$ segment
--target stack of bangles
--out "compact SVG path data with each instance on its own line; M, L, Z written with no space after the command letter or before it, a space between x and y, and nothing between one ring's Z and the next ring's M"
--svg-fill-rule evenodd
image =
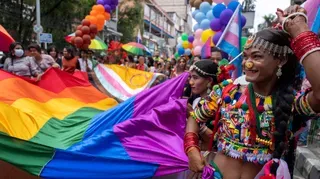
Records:
M317 35L311 31L305 31L300 34L295 38L292 40L291 45L292 48L296 56L300 59L300 60L301 65L303 61L307 56L316 51L320 51L320 42Z
M199 138L198 134L197 134L193 132L187 132L184 137L184 150L187 155L191 150L196 149L200 152L199 142Z

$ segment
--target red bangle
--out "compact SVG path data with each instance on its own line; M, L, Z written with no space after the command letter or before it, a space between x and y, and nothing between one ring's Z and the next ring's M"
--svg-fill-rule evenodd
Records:
M313 52L316 51L320 50L320 42L316 34L311 31L307 31L300 34L295 38L292 40L291 45L292 48L295 54L301 63L302 63L306 56L307 56Z

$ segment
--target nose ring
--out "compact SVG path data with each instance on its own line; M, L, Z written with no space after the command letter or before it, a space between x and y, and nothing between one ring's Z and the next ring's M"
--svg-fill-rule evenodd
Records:
M251 69L253 68L254 64L252 61L246 61L245 64L246 69L250 70Z

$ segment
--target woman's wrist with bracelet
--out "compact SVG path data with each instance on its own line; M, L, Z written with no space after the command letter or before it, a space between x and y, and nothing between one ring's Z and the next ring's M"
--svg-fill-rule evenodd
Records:
M291 47L301 64L302 64L304 59L309 55L316 51L319 51L320 49L320 43L319 39L317 35L311 31L304 31L296 36L296 37L292 39L291 43Z

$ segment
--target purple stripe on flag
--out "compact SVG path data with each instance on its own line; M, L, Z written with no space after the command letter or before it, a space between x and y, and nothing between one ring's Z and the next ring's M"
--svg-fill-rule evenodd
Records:
M183 148L183 139L186 123L186 112L187 100L172 100L168 103L164 104L153 109L150 112L126 121L114 126L114 131L132 160L160 164L155 176L160 176L183 171L188 169L188 160Z
M134 108L134 113L131 119L125 121L114 126L113 130L118 137L131 159L138 161L154 163L159 164L159 168L154 176L159 176L183 171L188 169L187 157L184 152L183 145L183 140L186 124L186 114L187 100L178 99L182 96L183 90L188 78L188 73L184 73L178 77L170 80L164 83L142 92L135 97Z

